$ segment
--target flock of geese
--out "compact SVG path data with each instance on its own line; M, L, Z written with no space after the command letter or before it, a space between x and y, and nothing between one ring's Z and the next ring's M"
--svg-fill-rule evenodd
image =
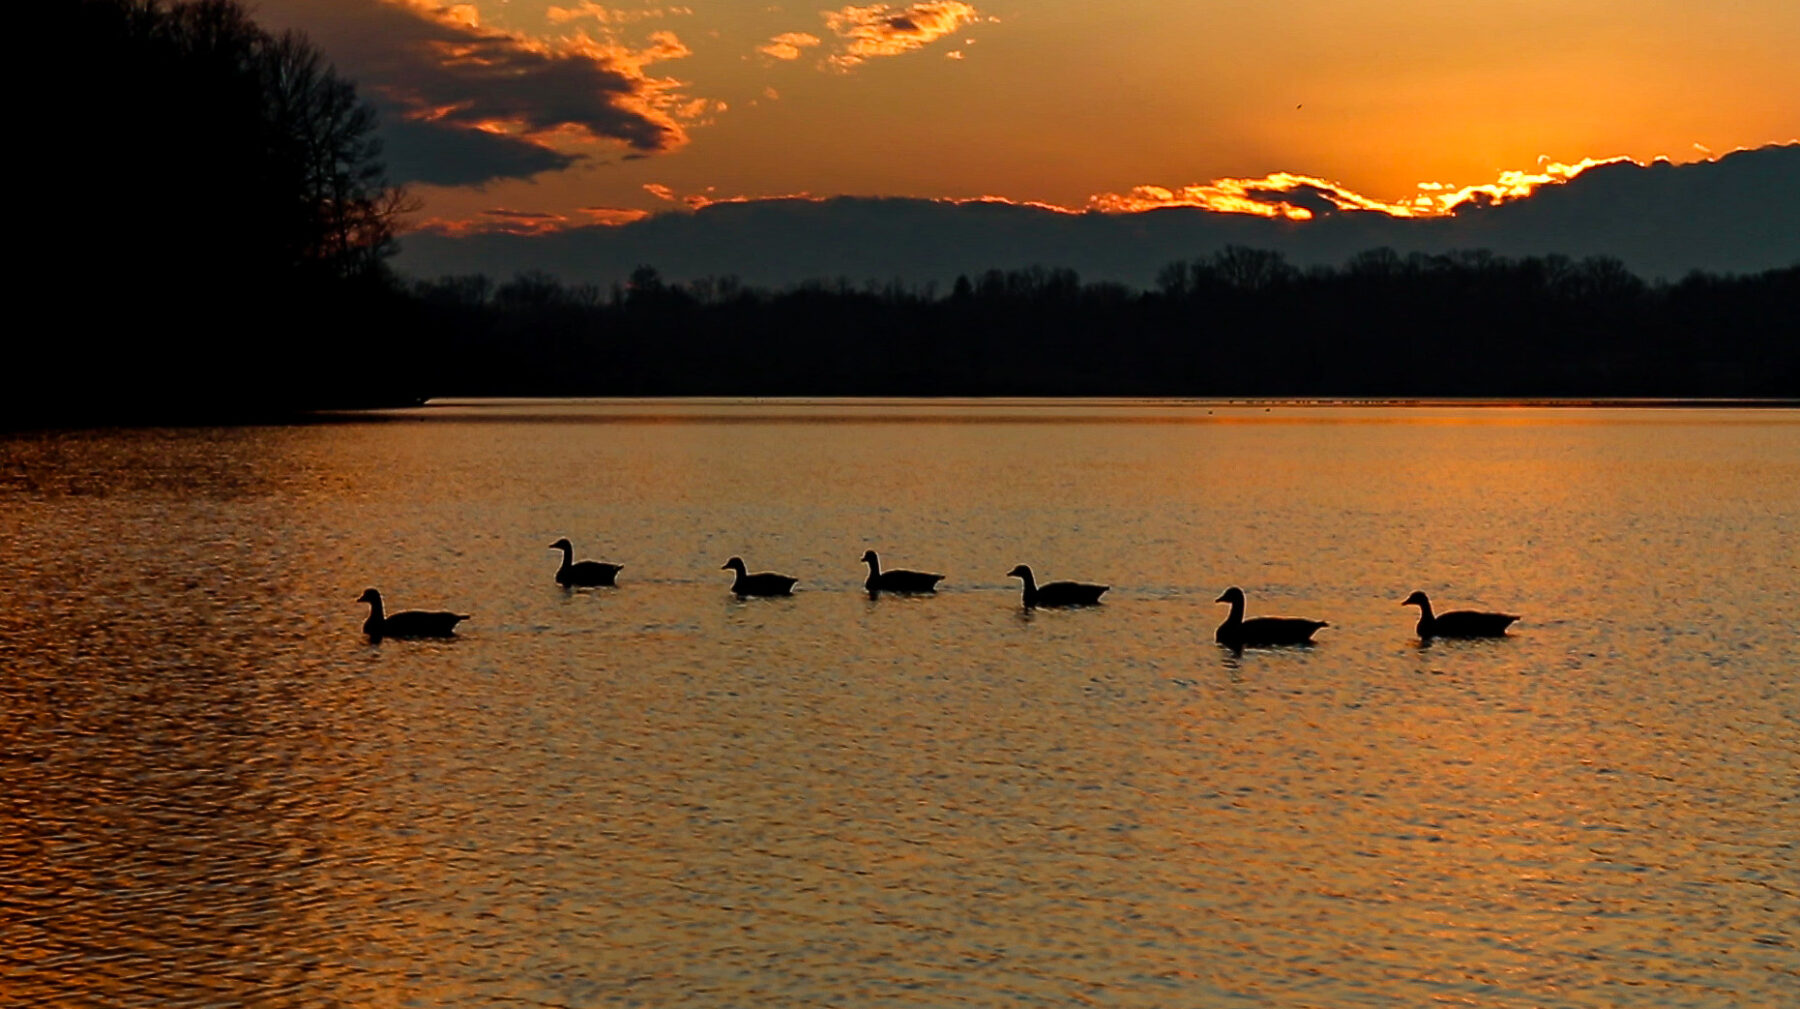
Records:
M1316 631L1329 625L1325 621L1290 617L1245 617L1246 597L1241 588L1230 587L1214 602L1230 605L1229 615L1215 633L1216 642L1233 648L1308 645ZM457 624L471 616L447 611L404 611L387 614L379 591L369 587L358 599L372 608L362 630L373 639L453 636ZM1427 594L1416 590L1400 604L1421 609L1416 631L1421 639L1502 637L1518 615L1464 610L1435 614ZM1022 604L1025 608L1097 605L1110 586L1067 581L1038 584L1030 567L1021 563L1007 574L1023 582ZM945 575L900 569L883 571L876 551L867 550L861 559L870 570L864 585L872 597L884 592L916 595L934 593ZM575 561L573 544L563 537L548 547L563 553L554 580L565 587L613 587L623 565L590 560ZM731 591L740 598L790 596L798 578L770 572L750 573L741 557L733 556L720 569L735 572Z

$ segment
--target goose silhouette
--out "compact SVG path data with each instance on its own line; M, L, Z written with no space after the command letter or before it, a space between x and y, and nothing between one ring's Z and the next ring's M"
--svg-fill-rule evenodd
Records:
M944 579L944 575L897 569L884 572L880 569L879 557L874 550L867 550L861 560L868 565L869 574L864 586L872 596L883 591L906 594L934 593L938 582Z
M1228 589L1214 602L1230 604L1231 609L1226 621L1218 627L1215 636L1217 642L1235 648L1311 644L1311 638L1318 629L1328 626L1327 622L1300 618L1280 617L1263 617L1244 619L1246 597L1241 589L1235 586Z
M562 562L554 578L561 585L572 587L614 586L617 573L622 569L623 565L587 560L573 562L573 546L569 539L561 538L548 547L562 551Z
M1402 606L1417 605L1421 612L1416 628L1419 638L1428 640L1434 637L1471 638L1505 636L1509 625L1518 620L1519 616L1501 613L1461 610L1435 615L1428 597L1423 591L1414 591L1402 602Z
M722 566L721 570L733 570L735 574L732 590L738 597L753 596L786 596L792 594L792 589L799 579L774 573L747 573L745 564L741 558L733 556Z
M1109 586L1069 582L1054 582L1038 586L1030 566L1019 564L1008 573L1009 577L1021 578L1023 582L1023 607L1060 607L1094 605L1099 603L1101 595L1108 591Z
M466 615L442 611L400 611L387 616L380 591L368 587L357 601L369 604L372 611L363 626L364 633L376 640L384 637L405 638L446 637L453 636L456 624L471 617Z

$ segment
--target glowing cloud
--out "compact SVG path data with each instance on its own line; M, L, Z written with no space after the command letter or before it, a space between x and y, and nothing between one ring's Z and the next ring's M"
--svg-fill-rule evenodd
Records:
M584 206L579 208L579 212L589 218L590 223L612 227L619 227L651 216L649 211L632 208L622 208L602 206Z
M1375 212L1405 218L1450 216L1463 204L1498 204L1525 198L1542 186L1563 184L1590 168L1630 160L1621 158L1585 159L1572 165L1544 160L1537 172L1511 171L1502 173L1497 182L1456 188L1444 183L1419 183L1417 196L1396 203L1359 195L1340 184L1320 178L1290 173L1276 173L1257 179L1229 178L1172 189L1151 185L1138 186L1124 193L1097 194L1089 199L1088 209L1104 213L1131 213L1170 207L1197 207L1211 211L1304 221L1319 215L1345 211Z
M757 47L757 51L776 59L791 61L800 58L803 49L820 45L822 40L816 36L802 32L788 32L776 36L764 45Z
M480 29L480 16L478 8L472 3L462 3L449 5L436 9L436 14L442 21L471 29Z
M458 238L500 234L531 237L547 235L587 226L621 227L651 216L646 210L600 206L578 207L579 218L550 212L516 210L507 208L489 208L471 219L434 218L419 222L411 231Z
M958 206L977 204L992 204L1033 208L1063 215L1078 216L1082 211L1046 202L1030 200L1017 200L1002 196L989 194L975 197L963 198L946 198L930 201Z
M841 69L849 69L871 58L896 55L919 49L954 32L962 26L984 20L981 14L973 5L957 0L928 0L903 9L896 9L885 4L845 7L839 10L823 12L824 23L842 42L842 49L828 58L828 63Z
M1502 173L1498 182L1472 186L1430 197L1435 212L1439 214L1453 213L1456 207L1469 202L1498 204L1528 197L1539 187L1566 183L1588 169L1600 166L1631 161L1623 156L1603 159L1585 159L1572 165L1544 160L1537 173L1510 171Z

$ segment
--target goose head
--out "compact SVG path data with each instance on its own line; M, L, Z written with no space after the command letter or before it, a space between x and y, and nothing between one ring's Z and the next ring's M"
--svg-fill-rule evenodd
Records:
M381 595L375 588L367 588L357 600L360 603L364 603L381 604Z
M549 545L548 549L573 550L572 542L566 538L561 538Z
M746 572L746 568L745 564L740 557L734 556L721 566L721 570L732 570L741 575Z
M1414 591L1399 605L1406 606L1416 605L1421 607L1430 605L1427 595L1421 591Z
M1021 564L1016 566L1008 573L1008 577L1013 577L1029 579L1032 578L1032 572L1028 565Z
M1243 604L1245 600L1245 596L1243 592L1240 588L1234 586L1229 588L1219 597L1214 601L1217 603L1224 603Z
M873 564L878 563L878 558L876 552L872 550L867 550L860 560L864 563Z

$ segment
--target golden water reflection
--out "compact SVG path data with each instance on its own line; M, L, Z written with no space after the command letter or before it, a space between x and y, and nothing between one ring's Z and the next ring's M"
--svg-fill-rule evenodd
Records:
M0 441L0 780L0 1001L30 1005L717 1005L1176 1004L1779 1005L1798 985L1800 700L1791 501L1800 498L1800 415L1775 411L1471 411L1237 406L1234 424L1194 419L1201 405L900 404L908 423L861 422L852 408L801 404L731 405L729 423L686 405L531 404L292 428L19 436ZM1252 611L1316 614L1332 621L1314 649L1227 653L1211 643L1224 584L1248 587ZM1527 614L1509 640L1418 645L1399 600L1410 590ZM374 583L402 605L463 607L476 617L456 642L364 642L354 597ZM1100 608L1021 616L1009 567L1113 584ZM936 599L867 599L857 558L865 550L951 575ZM619 590L563 591L550 581L559 534L627 564ZM734 602L717 565L730 554L802 577L795 599Z

